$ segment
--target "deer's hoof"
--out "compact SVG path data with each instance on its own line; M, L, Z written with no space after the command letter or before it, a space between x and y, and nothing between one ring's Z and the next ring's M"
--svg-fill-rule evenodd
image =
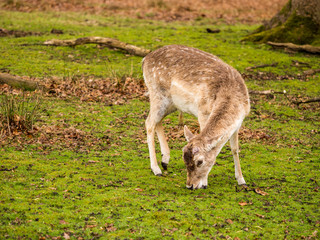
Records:
M151 169L154 175L159 176L163 175L162 174L162 172L160 168L158 167L160 166L154 166L156 167L151 167Z
M192 184L190 187L189 185L186 185L187 189L192 190L194 189Z
M167 170L168 164L163 162L161 162L161 164L164 170Z

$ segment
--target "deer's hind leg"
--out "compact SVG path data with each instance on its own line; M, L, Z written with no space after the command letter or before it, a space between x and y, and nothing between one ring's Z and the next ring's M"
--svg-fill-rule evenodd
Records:
M154 137L156 131L158 136L163 157L162 160L162 165L165 169L168 164L170 156L170 152L164 133L163 128L161 124L162 119L171 112L169 108L170 108L171 104L167 98L158 96L150 99L150 111L148 117L146 121L147 139L149 151L151 168L152 171L155 175L160 176L163 174L159 166L156 158L155 145ZM156 96L151 94L150 94L150 96Z
M169 163L170 155L170 150L167 142L166 139L164 132L163 126L162 126L161 122L156 125L156 131L159 141L161 150L162 158L161 164L164 170L167 170L167 167Z

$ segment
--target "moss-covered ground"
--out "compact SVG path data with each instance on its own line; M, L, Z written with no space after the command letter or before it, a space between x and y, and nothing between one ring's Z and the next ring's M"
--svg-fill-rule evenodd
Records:
M299 9L292 10L292 4L291 0L289 0L279 13L275 16L268 22L258 28L249 35L244 37L242 41L250 41L258 43L265 43L269 41L275 42L286 43L292 43L300 45L309 44L315 46L320 46L320 27L311 17L303 16L299 14Z
M163 177L154 177L150 171L144 124L148 111L149 103L141 98L128 101L123 104L106 104L102 101L81 101L78 97L63 98L43 94L41 116L36 124L39 130L32 134L21 134L11 137L1 136L0 163L0 239L227 239L318 239L320 222L319 201L320 139L319 135L320 105L316 103L295 105L293 101L309 99L320 95L320 73L308 74L304 71L320 68L318 56L270 50L268 46L239 42L243 37L257 26L237 25L226 25L208 20L169 23L158 21L136 20L70 13L25 13L0 11L0 26L5 29L32 32L38 34L17 38L10 36L0 38L0 70L11 74L36 78L40 81L48 78L74 79L86 77L117 79L128 76L139 81L142 77L140 57L131 56L119 51L88 45L71 47L47 47L39 44L51 38L68 39L89 36L109 37L150 49L169 44L182 44L195 47L217 55L244 74L249 90L272 90L279 92L286 90L286 94L251 95L252 107L251 114L246 118L241 135L241 163L244 176L249 186L249 191L239 189L235 180L232 156L228 144L222 150L209 176L209 189L190 191L185 188L186 173L181 150L185 144L176 114L172 114L165 122L171 150L171 162ZM249 67L276 62L277 66L245 70ZM192 116L185 116L185 124L194 126L197 122ZM206 28L218 28L222 31L217 34L207 34ZM51 29L61 29L63 34L52 34Z

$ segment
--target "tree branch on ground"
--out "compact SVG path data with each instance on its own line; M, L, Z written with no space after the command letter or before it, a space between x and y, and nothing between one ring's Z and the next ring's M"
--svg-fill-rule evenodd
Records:
M320 54L320 47L313 46L309 45L299 45L291 43L277 43L268 41L267 44L273 46L273 47L282 48L288 49L294 51L301 51L310 53L315 54Z
M110 48L114 48L123 50L129 53L130 54L143 57L147 55L147 54L151 52L151 50L138 47L139 46L132 45L115 39L102 37L85 37L83 38L74 39L68 40L62 40L54 39L46 41L42 44L49 46L73 46L87 44L98 44L109 47Z
M320 97L316 97L316 98L309 99L304 101L294 101L293 103L297 104L298 105L308 103L316 102L320 102Z
M250 70L259 68L270 67L275 67L279 64L276 62L275 63L269 64L256 65L256 66L247 67L246 70L250 71Z
M26 90L30 90L32 91L40 88L38 84L36 82L30 81L25 80L19 77L13 76L9 74L5 73L0 73L0 84L7 84L15 88L18 88Z
M281 91L267 90L261 91L249 90L249 94L254 95L267 95L280 94L284 94L284 96L286 96L289 101L297 105L303 104L316 102L320 102L320 97L317 97L302 101L292 101L287 97L285 89L284 91Z
M263 91L249 90L249 94L256 95L265 95L280 94L286 94L286 91L285 90L283 91L266 90Z

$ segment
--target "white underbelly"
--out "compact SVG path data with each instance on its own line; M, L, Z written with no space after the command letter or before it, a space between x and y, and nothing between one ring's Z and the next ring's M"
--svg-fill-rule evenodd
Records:
M171 90L171 93L172 101L176 108L183 112L191 114L195 116L196 117L198 117L198 109L197 98L196 94L188 89L188 87L183 85L176 81L172 81L170 92Z
M198 108L195 103L196 102L190 102L188 98L188 100L181 98L181 96L173 95L172 98L172 100L176 108L183 112L191 114L195 116L196 117L198 117Z

